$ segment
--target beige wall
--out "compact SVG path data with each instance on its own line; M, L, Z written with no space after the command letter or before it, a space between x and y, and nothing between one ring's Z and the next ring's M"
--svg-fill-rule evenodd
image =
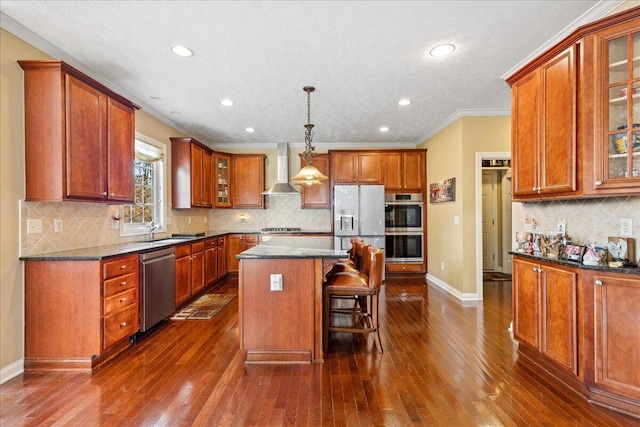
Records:
M462 117L422 144L418 147L428 149L427 162L427 182L431 183L454 177L456 178L456 201L436 204L427 203L428 251L428 274L443 282L460 294L475 294L477 285L476 222L476 169L475 158L477 152L510 152L510 116L500 117ZM454 216L459 216L459 225L454 225ZM444 271L440 268L444 262Z

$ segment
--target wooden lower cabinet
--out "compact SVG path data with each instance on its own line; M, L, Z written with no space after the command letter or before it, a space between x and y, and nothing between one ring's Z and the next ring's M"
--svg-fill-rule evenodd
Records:
M225 277L228 271L227 268L227 256L226 237L218 237L217 250L217 280L220 280Z
M593 293L593 352L595 357L593 369L593 399L606 405L618 406L623 404L625 410L640 415L640 277L624 274L595 272L588 275L588 285Z
M622 412L640 417L640 323L640 275L600 271L570 267L518 256L513 257L513 333L519 344L519 353L524 357L519 359L545 371L582 395L591 402Z
M205 241L205 285L208 286L213 284L217 280L218 276L218 238L214 237L215 238L210 238Z
M259 235L255 234L236 234L227 236L228 247L227 250L227 258L228 262L227 264L228 272L238 273L239 260L236 257L236 255L252 247L256 246L259 242Z
M192 243L191 248L191 295L196 295L205 288L205 265L204 252L205 244L204 239L196 242Z
M103 260L79 261L25 261L25 370L90 370L129 346L129 338L139 330L138 313L138 254L132 254Z
M180 306L188 300L192 295L191 288L191 244L183 244L175 247L176 251L176 263L175 272L176 276L175 289L176 307Z

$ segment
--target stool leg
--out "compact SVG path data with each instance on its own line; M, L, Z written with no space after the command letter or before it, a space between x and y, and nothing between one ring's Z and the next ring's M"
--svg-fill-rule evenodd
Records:
M375 329L374 332L374 338L375 342L378 352L382 354L383 350L380 338L378 318L378 295L376 294L371 296L371 320Z
M329 291L325 290L323 294L323 348L324 352L328 352L329 342L329 331L331 311L331 295Z

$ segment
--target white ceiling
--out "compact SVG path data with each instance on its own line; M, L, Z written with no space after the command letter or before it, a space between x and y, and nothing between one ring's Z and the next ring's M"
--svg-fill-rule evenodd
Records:
M307 118L305 85L317 87L311 98L311 120L315 125L314 145L322 152L323 145L348 147L369 146L414 146L462 115L509 115L511 93L504 79L545 48L580 25L599 18L621 3L617 0L595 1L344 1L155 1L0 1L1 26L58 59L64 60L140 105L152 115L212 147L233 145L248 146L285 142L303 144ZM441 42L455 43L457 50L448 58L432 58L427 52ZM192 58L177 57L168 50L174 44L186 45L196 53ZM401 108L397 103L400 98L411 98L412 104ZM225 108L219 102L228 97L236 104ZM390 132L380 133L379 127L388 125ZM256 133L246 133L245 127L255 127Z

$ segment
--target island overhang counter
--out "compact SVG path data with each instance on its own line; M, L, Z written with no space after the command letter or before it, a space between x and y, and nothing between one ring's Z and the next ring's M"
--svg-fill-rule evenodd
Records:
M239 288L239 324L241 348L247 352L246 363L306 363L323 361L322 336L322 314L323 284L327 273L338 259L347 257L346 251L333 249L333 239L329 237L293 237L278 245L260 244L237 255L239 262L238 284Z

